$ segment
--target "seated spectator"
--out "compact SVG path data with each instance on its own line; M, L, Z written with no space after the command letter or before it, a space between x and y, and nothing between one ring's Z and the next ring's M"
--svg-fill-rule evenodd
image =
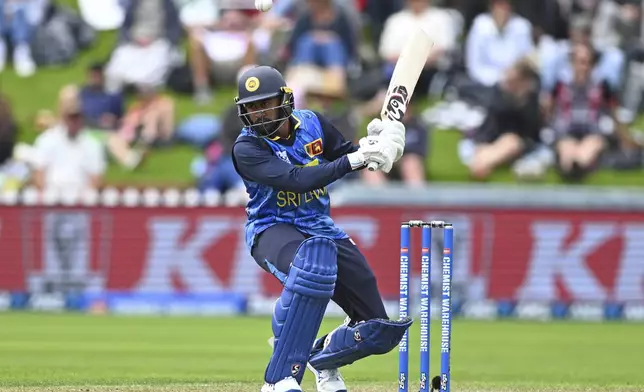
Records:
M432 75L437 72L437 62L447 53L455 49L457 41L457 27L452 17L445 10L432 6L432 0L406 0L406 4L404 9L392 15L387 20L382 33L379 49L379 53L385 64L385 91L403 47L402 43L416 28L422 28L429 36L434 44L430 55L426 62L425 68L419 79L417 86L421 93L425 93L429 87Z
M540 62L541 66L541 77L542 91L552 91L556 83L560 81L568 83L573 79L573 71L570 59L572 48L575 44L580 43L592 46L596 53L597 61L592 71L591 76L595 81L599 81L603 80L610 84L612 90L616 90L620 88L624 61L624 54L617 46L609 46L599 47L593 44L591 38L591 31L592 25L590 20L585 18L574 18L571 22L570 39L562 41L553 46L551 53L544 53Z
M343 91L337 91L331 83L326 83L321 78L319 85L309 88L307 95L308 108L322 114L331 123L340 131L345 139L357 143L358 139L357 135L359 124L358 114L353 104Z
M597 163L602 153L607 147L607 135L613 133L615 126L613 117L616 102L614 92L607 82L597 82L591 78L592 70L596 63L595 52L589 44L578 43L573 46L572 62L573 72L573 79L569 82L559 82L555 87L550 97L545 103L546 111L549 115L550 126L556 135L554 145L557 156L557 167L564 180L581 180Z
M137 85L137 96L125 115L118 133L130 145L135 144L143 150L147 150L149 147L166 144L172 140L175 128L175 105L173 100L169 97L161 94L154 86L148 85Z
M0 167L11 158L13 154L13 149L16 141L17 125L8 101L4 97L0 96Z
M644 95L644 42L642 34L642 6L641 1L629 0L621 1L606 1L600 4L597 17L594 24L593 35L593 42L598 42L606 46L618 47L625 55L624 65L622 74L620 90L620 98L619 121L628 124L632 124L642 108L642 99Z
M259 23L259 27L270 31L285 30L291 30L293 27L299 13L306 11L306 4L304 1L294 0L276 0L274 3L272 8L264 14Z
M195 94L195 101L200 104L205 104L211 101L210 80L213 79L216 83L230 84L235 82L237 72L243 65L258 64L260 56L268 51L270 43L270 33L260 29L253 29L253 21L251 16L240 10L224 10L221 18L214 18L210 20L203 20L186 25L188 32L189 56Z
M504 78L494 86L490 104L483 122L473 136L474 148L468 164L471 175L476 179L481 180L487 179L498 166L509 163L535 147L539 141L540 119L537 79L536 73L527 61L518 63L508 70Z
M239 120L237 105L231 105L224 112L221 119L221 128L214 140L205 148L203 157L193 164L201 167L196 171L193 165L193 173L198 176L198 189L202 191L211 190L216 190L223 194L227 193L241 195L246 194L245 187L241 178L235 170L232 158L232 148L242 128L242 124Z
M106 85L109 91L120 91L125 85L144 84L159 86L164 84L172 66L182 33L178 12L172 0L138 0L128 2L124 23L121 29L118 45L112 54L106 68Z
M381 41L381 36L385 25L390 16L402 9L404 0L383 1L377 0L357 0L359 10L361 11L366 18L369 27L370 35L370 41L366 42L376 51Z
M476 17L466 40L465 59L465 65L469 76L472 80L480 85L490 87L500 81L506 70L519 60L531 53L533 49L533 42L530 22L525 19L513 13L510 0L490 0L490 12L482 14Z
M30 44L37 20L37 16L43 7L42 1L38 0L26 0L20 1L4 0L0 0L0 72L2 72L6 64L9 44L6 40L8 37L10 46L13 47L12 59L15 70L18 75L22 77L27 77L33 75L36 70L36 64L32 56Z
M358 131L361 120L361 116L358 109L352 100L348 96L345 90L337 83L333 83L323 77L319 78L315 78L316 82L311 84L307 91L306 99L308 104L307 108L323 115L343 136L345 140L351 141L357 144L359 142ZM335 182L329 186L329 190L344 182L360 178L360 174L356 172L349 174L342 179Z
M423 186L426 182L425 162L428 157L428 150L429 131L415 112L416 108L412 103L409 107L403 119L406 129L405 149L403 155L388 174L378 171L363 170L362 173L363 180L368 184L373 185L382 185L388 180L402 181L405 184L411 186Z
M297 19L300 14L307 11L308 7L306 1L296 0L276 0L271 9L267 12L262 14L258 27L272 32L283 31L291 31ZM347 14L353 23L357 25L361 24L361 18L360 11L357 4L351 1L339 0L333 0L334 4L342 8Z
M124 113L124 100L122 94L119 92L112 93L105 90L105 80L103 72L103 66L100 64L94 64L89 67L87 74L87 84L81 89L80 96L83 114L86 125L92 128L97 129L113 131L117 129L120 121Z
M58 115L60 122L42 133L35 141L33 163L35 171L33 177L35 186L41 190L77 195L86 190L100 187L106 167L106 162L102 146L93 138L85 132L85 126L79 98L79 89L75 86L66 86L60 91L58 103Z
M304 99L309 81L309 77L301 74L309 75L311 69L321 69L333 79L341 83L346 88L347 67L357 57L357 35L348 15L344 8L336 5L333 0L307 0L308 8L298 19L293 30L287 46L289 57L289 63L286 73L287 84L294 89L296 107L306 106Z
M87 83L81 90L80 95L81 105L88 132L106 147L113 157L123 166L128 169L134 169L141 163L144 156L143 152L132 149L122 135L116 132L120 126L124 111L124 102L122 94L118 92L112 93L106 91L104 84L103 66L99 64L95 64L89 67L87 75Z

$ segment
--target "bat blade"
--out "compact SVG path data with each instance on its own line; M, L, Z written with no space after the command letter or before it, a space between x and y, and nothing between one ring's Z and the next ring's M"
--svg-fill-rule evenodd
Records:
M418 28L409 38L406 42L396 63L387 91L381 112L381 116L382 120L402 121L421 73L424 68L433 46L433 42L422 28ZM377 170L378 164L374 163L370 163L368 167L370 171Z

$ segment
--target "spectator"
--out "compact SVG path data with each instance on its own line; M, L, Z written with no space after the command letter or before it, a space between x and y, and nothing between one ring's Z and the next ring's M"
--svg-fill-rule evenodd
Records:
M342 85L342 89L346 88L347 67L357 56L357 37L356 32L345 9L335 4L333 0L307 0L308 9L297 21L287 46L287 50L290 56L290 62L286 74L287 84L292 87L295 93L296 106L304 106L303 100L307 93L307 88L312 78L320 77L320 73Z
M0 96L0 167L11 158L13 154L13 149L16 141L17 125L8 101L4 97Z
M641 0L604 0L598 4L595 16L593 21L592 40L596 49L601 50L605 48L619 48L623 50L627 50L637 45L641 34Z
M358 109L352 100L340 86L323 79L319 79L308 87L306 98L309 110L313 110L323 115L330 123L334 125L343 136L345 140L352 141L357 144L359 140L358 132L361 120L361 116ZM329 186L329 190L344 182L360 178L360 174L356 172L348 175Z
M26 0L22 1L0 0L0 72L2 72L6 64L8 45L4 37L7 35L13 48L13 64L17 74L22 77L27 77L33 75L36 70L36 65L32 56L30 45L31 39L35 28L34 21L34 14L43 8L39 0Z
M415 105L411 104L409 107L403 119L406 129L406 134L405 149L403 155L388 174L378 171L363 170L363 178L366 183L372 185L382 185L388 180L392 180L401 181L407 185L412 186L423 186L426 182L425 162L428 156L428 137L429 131L415 112Z
M601 47L593 44L591 38L592 24L591 20L584 17L575 17L571 22L570 38L560 42L552 48L553 50L542 58L541 67L542 91L552 91L555 85L559 81L570 82L573 77L573 72L570 60L571 56L572 46L578 43L592 46L597 55L597 61L591 73L592 78L596 81L605 81L610 84L612 90L617 90L621 87L622 70L624 62L624 53L616 46L605 45Z
M111 93L105 90L105 81L102 64L92 64L87 71L87 82L80 92L80 98L82 106L83 115L85 119L85 123L90 127L97 129L113 131L117 129L120 121L124 113L124 101L120 92Z
M474 81L480 85L490 87L500 81L504 72L516 62L531 53L533 49L532 27L527 20L513 13L510 0L490 0L490 12L477 16L467 37L465 55L465 63L468 75Z
M146 151L150 146L167 144L172 140L175 128L175 106L174 101L170 97L160 94L156 87L142 84L137 86L137 97L127 112L122 122L122 125L118 132L125 141L130 145L134 144L138 145L141 151Z
M594 31L593 30L594 39L607 45L611 44L617 46L624 52L626 57L623 69L622 85L620 87L621 98L619 114L620 121L627 124L634 122L638 113L642 108L642 97L644 89L644 43L642 35L644 20L642 16L642 6L640 1L630 0L623 0L619 1L606 1L600 5Z
M381 38L379 49L379 53L385 64L386 82L387 86L403 47L402 43L416 28L422 28L430 37L434 45L417 85L421 93L425 93L429 87L432 76L437 72L437 63L443 56L456 48L458 31L454 19L445 10L432 6L432 0L406 0L406 4L404 9L392 15L386 22Z
M112 54L106 69L106 85L109 91L118 91L127 84L145 84L160 86L164 84L173 64L173 59L181 38L182 32L177 10L172 0L138 0L129 2L126 9L125 19L121 29L118 45Z
M259 27L272 31L281 30L291 30L300 14L307 11L308 7L306 1L296 0L276 0L270 11L262 14L262 18L259 22ZM334 4L346 11L351 21L357 24L361 23L361 16L359 6L356 2L343 0L333 0ZM387 4L380 4L380 8L386 8Z
M285 67L288 59L288 50L286 46L289 42L292 31L300 16L308 11L309 7L307 1L299 0L277 0L274 4L270 11L262 14L257 28L267 32L270 36L271 51L263 56L265 62L273 63L278 67ZM333 0L334 5L347 15L351 23L356 26L360 26L362 21L362 17L355 3L351 1L341 0Z
M235 82L237 72L242 66L259 63L259 57L268 51L270 43L270 34L262 29L253 29L253 21L251 16L239 10L226 10L220 19L213 19L207 24L192 24L185 26L188 30L190 67L192 71L195 101L200 104L206 104L212 99L209 84L211 77L216 83L229 84Z
M61 91L59 95L58 111L60 122L44 132L36 139L34 149L34 183L40 190L51 191L61 194L78 194L89 189L97 189L101 184L106 167L106 163L102 147L95 139L85 133L85 126L79 98L79 89L75 86L66 86Z
M340 91L334 90L333 86L322 81L319 85L309 89L307 94L308 108L318 112L325 116L342 134L345 139L351 141L358 142L358 138L359 116L354 106L348 97Z
M385 25L390 16L401 10L403 6L404 0L393 0L389 1L373 0L361 0L358 2L363 4L362 11L367 18L370 32L371 44L374 50L378 48L382 40L381 36Z
M103 70L103 66L99 64L90 65L87 75L87 82L80 92L80 97L83 115L89 133L105 146L114 158L123 166L128 169L134 169L141 163L144 156L143 152L130 148L127 141L117 132L124 114L124 101L121 92L111 93L105 90Z
M237 173L234 167L232 157L232 148L242 128L242 124L239 120L238 113L236 105L232 105L223 113L220 131L215 139L206 148L204 152L203 166L203 170L199 173L198 188L202 191L213 189L218 191L222 194L229 192L234 192L245 193L245 188L242 179Z
M503 79L494 86L490 104L484 121L473 136L474 147L472 156L468 164L471 175L478 180L483 180L489 177L496 168L517 158L533 149L539 141L540 118L537 80L538 76L527 60L516 64L508 70Z
M595 52L589 44L578 43L573 46L572 60L573 74L573 80L569 82L558 82L545 106L547 113L550 113L550 124L556 136L555 146L558 162L558 169L563 178L569 180L580 180L592 169L607 146L607 135L612 133L615 127L613 116L616 102L615 93L607 82L599 82L592 79L591 74L596 61Z

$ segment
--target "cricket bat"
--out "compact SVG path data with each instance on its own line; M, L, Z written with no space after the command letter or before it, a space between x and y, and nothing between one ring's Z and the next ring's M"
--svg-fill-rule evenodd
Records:
M434 44L427 34L421 28L417 28L406 42L396 63L392 77L390 81L381 112L381 119L385 120L402 121L417 83L420 75L426 63ZM368 165L369 171L375 171L378 167L377 163L373 162Z

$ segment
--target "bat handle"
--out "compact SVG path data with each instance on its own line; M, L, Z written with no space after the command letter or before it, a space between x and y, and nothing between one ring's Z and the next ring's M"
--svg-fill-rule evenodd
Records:
M379 166L379 164L375 162L370 162L368 165L368 170L373 172L377 170ZM375 141L370 139L369 144L375 144Z

